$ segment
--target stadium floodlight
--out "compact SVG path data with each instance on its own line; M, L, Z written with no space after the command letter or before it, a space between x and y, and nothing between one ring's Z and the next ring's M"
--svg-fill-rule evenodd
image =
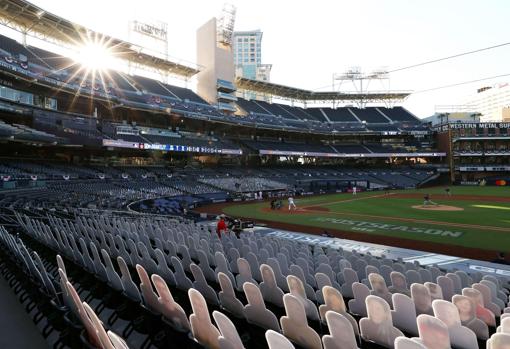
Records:
M225 3L223 7L222 14L218 20L217 37L217 42L227 46L232 46L232 39L234 31L235 20L236 12L236 8L233 4Z
M333 90L335 90L336 82L339 82L338 87L339 93L343 83L349 83L354 87L356 92L363 96L356 102L359 108L365 107L370 98L369 84L373 81L378 81L383 84L386 82L384 89L387 93L390 93L389 88L389 73L387 67L380 67L373 70L368 73L364 73L360 66L352 66L342 73L338 74L334 72L332 82ZM385 100L388 106L391 104L391 100Z

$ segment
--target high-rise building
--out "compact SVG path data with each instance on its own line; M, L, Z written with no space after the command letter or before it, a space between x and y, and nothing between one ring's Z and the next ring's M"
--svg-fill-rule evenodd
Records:
M506 121L506 117L509 116L508 109L510 106L510 84L506 83L502 84L499 84L492 86L483 87L478 89L476 94L470 97L469 96L468 104L473 105L481 115L480 121L485 122L497 122Z
M261 50L263 33L259 30L254 30L252 31L235 31L233 37L233 48L235 69L237 77L242 77L255 80L268 81L270 80L271 64L262 64ZM251 99L256 98L254 94L245 92L242 97Z

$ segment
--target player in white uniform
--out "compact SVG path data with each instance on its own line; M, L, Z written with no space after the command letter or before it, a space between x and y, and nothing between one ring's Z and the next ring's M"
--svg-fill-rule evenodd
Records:
M296 205L295 205L293 197L289 197L288 200L288 209L290 212L291 208L295 210L297 209Z
M352 191L353 195L356 196L357 194L357 187L355 186L353 186Z

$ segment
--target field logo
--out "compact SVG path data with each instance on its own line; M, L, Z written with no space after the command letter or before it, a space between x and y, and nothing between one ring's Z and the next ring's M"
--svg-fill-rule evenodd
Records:
M376 256L381 256L388 253L389 249L358 243L347 242L341 239L317 236L311 236L311 235L294 232L271 231L266 235L308 244L315 245L335 249L341 249L349 251L355 250L359 253L365 253L370 252L371 255Z
M436 229L431 229L418 227L406 226L382 223L359 221L347 219L341 219L320 217L313 220L320 222L324 222L348 226L353 230L357 231L372 232L377 230L398 231L413 233L432 235L455 238L461 237L464 233L457 231L452 231Z
M500 275L506 276L510 276L510 270L495 268L485 266L469 264L469 269L474 270L479 272L488 273L494 273Z

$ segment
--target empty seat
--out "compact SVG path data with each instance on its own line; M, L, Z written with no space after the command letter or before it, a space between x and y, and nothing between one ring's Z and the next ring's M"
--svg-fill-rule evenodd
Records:
M449 278L445 276L441 276L437 277L437 283L441 288L444 300L450 301L455 294L454 288L454 284L451 278Z
M429 291L430 297L431 295L432 300L438 299L441 300L443 299L443 296L441 288L438 284L431 282L425 282L424 285Z
M391 284L388 288L391 293L402 293L410 296L410 293L408 288L407 283L406 277L401 273L396 271L392 271L390 275L391 280Z
M186 332L190 331L190 325L188 320L186 314L183 309L178 303L174 301L173 297L164 279L160 276L156 274L152 274L151 278L155 288L158 294L158 301L160 305L158 311L169 321L173 328L181 332Z
M392 295L389 291L386 285L386 283L384 279L381 275L375 273L371 273L368 275L368 279L371 287L371 295L374 295L382 298L387 301L390 306L392 305Z
M268 330L265 334L266 339L269 349L295 349L294 345L283 335L277 332L272 330Z
M262 328L267 329L271 329L276 331L280 331L280 327L278 321L276 317L271 311L266 308L262 295L257 285L249 282L245 282L243 287L246 297L248 304L244 306L243 312L245 317L248 322L256 325Z
M430 315L422 314L417 317L417 322L419 334L419 338L416 339L429 349L451 349L449 334L447 326L440 320Z
M344 300L340 292L336 289L330 286L325 286L322 290L324 300L326 304L320 305L319 309L320 317L322 322L326 322L326 312L331 311L338 313L342 315L350 322L354 332L357 335L359 335L359 330L358 325L354 317L347 312Z
M478 349L478 344L476 335L473 331L466 327L462 326L460 319L459 312L456 306L450 302L442 300L435 300L432 305L433 306L434 316L442 321L448 329L451 344L456 348L465 349Z
M262 281L259 287L265 301L266 301L280 307L283 307L283 296L284 294L281 288L278 287L275 276L273 270L270 266L266 264L262 264L260 267L260 272L262 277Z
M192 281L188 278L186 274L179 258L172 256L171 261L173 268L175 272L174 274L176 282L178 288L185 291L186 291L194 286L193 285Z
M499 327L498 325L497 332L498 332L510 334L510 314L503 314L501 317L501 323ZM507 316L503 317L505 316L503 315L509 315Z
M414 335L418 335L418 330L416 322L416 310L415 305L413 301L409 296L399 293L395 293L392 297L394 310L392 310L392 314L393 324L398 328Z
M349 320L341 314L333 311L328 311L326 314L326 320L330 334L323 336L322 341L325 349L358 349L356 338L351 324Z
M123 287L125 293L128 297L136 302L142 302L141 295L138 288L131 278L131 275L124 259L119 256L117 260L121 274L121 279Z
M474 300L466 296L456 295L452 299L452 303L456 306L459 312L459 317L462 325L465 326L473 331L479 339L484 339L484 340L489 338L489 332L488 325L484 322L476 317L476 304Z
M370 341L387 348L393 348L395 339L399 336L403 336L402 332L393 326L392 317L389 305L384 299L376 296L368 296L366 299L366 305L368 317L362 318L359 323L361 335L363 339Z
M212 323L211 321L207 304L203 296L196 290L191 288L187 291L193 312L190 316L189 319L193 336L197 342L209 348L218 349L220 348L219 343L220 332Z
M287 280L290 292L294 296L299 299L306 311L307 317L313 320L319 320L319 316L317 308L315 304L310 300L307 297L303 283L299 278L293 275L288 275Z
M419 314L429 314L429 315L433 314L432 305L432 300L427 287L422 284L415 283L411 285L411 297L416 307L416 312L419 316Z
M483 299L483 306L491 312L496 316L498 317L501 315L502 309L501 307L494 303L492 299L491 290L488 285L480 283L474 283L471 287L474 289L478 290L481 294Z
M470 288L464 288L462 291L462 295L468 297L472 299L475 305L475 311L476 317L483 321L488 325L494 327L496 326L496 321L494 313L489 310L490 309L485 308L483 295L478 289Z
M501 333L496 333L491 336L491 337L487 342L487 349L505 349L509 348L510 344L510 336L509 334Z
M141 265L137 264L136 266L136 270L138 274L140 281L140 290L142 295L143 305L148 309L154 312L158 312L159 303L158 301L158 297L154 291L152 283L145 269Z
M237 298L230 279L225 273L219 272L218 275L218 281L220 285L221 289L218 295L220 303L223 308L231 313L235 316L239 318L244 318L244 307L242 303Z
M219 301L217 295L215 291L207 282L201 268L195 264L193 262L190 266L192 274L194 278L193 287L201 293L208 302L216 306L219 305Z
M284 303L286 315L280 318L281 327L284 335L292 341L304 348L311 349L322 349L322 344L320 336L308 324L306 314L302 302L296 297L290 294L286 294L284 297Z
M246 259L242 258L238 258L237 263L239 273L236 277L237 290L242 292L243 288L243 283L248 282L255 284L257 284L257 282L253 279L250 265Z
M218 340L221 349L243 349L244 346L237 331L235 326L229 318L223 314L217 311L213 311L213 317L219 330L221 334Z
M346 297L350 298L354 298L354 296L352 286L354 283L359 282L358 274L353 269L349 268L344 268L342 272L342 276L344 281L342 285L341 286L341 293Z
M127 344L117 335L112 332L108 335L103 326L101 322L92 308L88 304L84 302L83 304L83 308L86 312L86 316L89 318L95 332L101 344L101 347L107 349L118 349L127 348ZM111 337L115 338L112 343ZM89 337L92 334L88 333Z
M428 348L418 341L411 338L403 337L397 337L395 340L394 345L395 349L428 349Z
M366 301L365 303L366 298L370 295L370 291L368 287L364 284L357 282L352 285L353 299L349 300L348 305L350 312L356 315L363 316L367 316Z

